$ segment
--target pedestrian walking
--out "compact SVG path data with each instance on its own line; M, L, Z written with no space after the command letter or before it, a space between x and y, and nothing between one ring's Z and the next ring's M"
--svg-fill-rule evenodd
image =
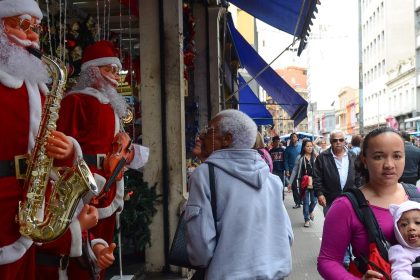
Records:
M317 202L317 198L315 196L313 188L313 167L315 163L315 154L312 141L308 139L304 139L302 142L302 149L300 154L297 158L290 180L294 181L296 178L297 186L299 189L303 203L303 207L304 227L310 227L310 220L314 221L314 214L313 212Z
M293 193L294 203L295 201L295 206L293 206L293 210L301 207L301 203L302 203L298 188L296 183L296 179L294 182L290 180L290 176L293 170L297 156L300 154L301 149L301 145L298 141L298 135L295 133L291 133L290 136L290 142L285 151L285 170L288 181L288 185L290 185Z
M193 265L207 268L205 274L205 279L284 279L291 271L292 266L291 247L293 236L290 220L282 200L282 183L278 177L270 173L267 165L256 150L251 149L255 142L257 130L256 124L245 114L236 110L224 110L217 114L202 131L200 135L201 143L201 153L203 158L207 158L192 174L189 181L190 191L185 211L186 223L187 249L190 261ZM211 201L209 164L214 165L214 176L216 211L217 217L213 217Z
M360 188L372 211L386 239L393 245L397 243L395 238L393 218L389 210L389 204L400 204L408 199L406 191L398 181L404 169L404 143L400 135L390 127L381 127L370 132L366 137L362 145L361 158L363 165L362 173L367 183ZM369 257L369 242L367 231L354 210L350 201L345 195L335 199L325 219L321 247L318 259L318 271L324 279L329 280L341 279L360 279L349 272L342 263L346 250L350 244L354 255L357 259ZM363 274L363 279L381 279L382 275L376 271L370 270L364 271L360 266L359 271Z
M416 184L420 177L420 148L416 147L410 140L410 135L406 132L402 132L401 134L404 140L405 158L405 166L404 171L400 179L401 182L412 184L416 185Z

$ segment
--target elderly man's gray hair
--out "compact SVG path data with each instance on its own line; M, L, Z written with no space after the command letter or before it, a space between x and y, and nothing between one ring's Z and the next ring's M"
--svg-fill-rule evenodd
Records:
M227 109L229 110L224 110L218 113L215 117L221 116L222 117L219 123L219 129L221 133L231 132L233 140L232 144L230 148L243 149L248 149L253 147L255 143L257 131L257 126L253 120L249 116L242 112L237 110L231 109Z
M330 140L333 136L334 135L340 134L344 136L343 137L345 136L344 132L341 130L335 130L331 132L330 135Z

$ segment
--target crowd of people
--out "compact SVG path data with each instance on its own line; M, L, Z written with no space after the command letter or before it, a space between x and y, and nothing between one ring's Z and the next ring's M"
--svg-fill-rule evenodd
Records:
M204 163L191 172L188 183L189 197L185 207L185 215L188 257L192 265L205 268L204 279L284 279L290 274L292 267L291 247L294 239L290 218L284 204L285 190L292 192L294 203L293 210L303 208L303 227L310 227L315 218L314 211L317 203L322 206L325 218L322 242L318 258L318 271L324 279L384 279L384 272L356 261L367 259L371 253L370 236L348 196L342 195L350 190L358 190L372 213L379 231L391 246L389 256L393 279L416 279L411 265L420 255L420 205L406 189L419 181L420 167L420 149L413 145L407 132L400 133L388 127L377 128L364 137L355 134L347 144L344 133L338 130L330 133L329 138L299 140L299 135L292 132L288 144L275 135L267 147L252 118L237 110L222 110L201 131L192 152ZM99 41L86 48L83 54L80 77L76 85L65 93L56 127L41 122L43 105L53 98L47 85L50 79L45 65L27 50L39 47L39 38L35 30L43 15L36 2L27 0L1 0L0 5L0 97L2 104L0 130L7 132L0 140L0 205L2 227L0 246L0 279L104 279L104 271L115 261L113 237L117 214L123 209L124 186L121 171L125 166L137 169L142 165L140 146L128 144L126 158L115 158L113 149L127 142L121 123L127 111L127 102L116 92L121 64L116 51L109 41ZM47 144L39 148L42 157L50 157L57 168L72 167L81 160L85 161L99 191L95 194L90 193L83 197L67 230L56 240L43 244L21 234L20 228L19 202L35 198L35 194L25 194L21 175L35 176L37 172L25 172L34 164L21 165L21 159L39 145L39 127L50 129L44 136ZM35 227L43 224L42 212L47 202L43 200L38 209L33 210ZM55 188L58 174L51 174L52 181L46 180L48 190ZM50 118L56 118L56 112L51 107ZM215 193L211 192L212 181L216 188ZM209 166L214 167L214 174L210 172Z
M392 267L392 279L417 279L412 276L411 264L420 254L420 204L410 200L411 196L406 193L406 183L416 183L419 178L420 150L409 141L406 133L401 133L387 127L375 129L364 137L355 134L348 144L344 133L338 130L331 132L328 139L323 137L313 141L307 138L300 141L296 133L291 134L288 144L275 135L268 146L264 144L263 139L251 119L239 111L227 110L218 114L201 133L195 149L203 162L191 175L189 182L190 195L187 204L187 248L192 264L206 268L206 279L283 279L291 270L290 248L293 238L289 217L284 207L284 189L293 193L294 209L303 208L303 227L310 227L315 218L314 211L317 204L322 206L325 218L322 242L318 258L318 271L324 279L386 279L383 272L357 262L370 256L370 249L368 233L349 199L342 195L352 189L358 189L366 200L384 237L393 246L389 251L389 261ZM212 222L209 182L208 164L215 165L217 211L216 224Z

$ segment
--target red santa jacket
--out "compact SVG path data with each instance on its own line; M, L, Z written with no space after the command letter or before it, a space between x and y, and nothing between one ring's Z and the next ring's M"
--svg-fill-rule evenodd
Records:
M42 105L45 98L39 91L38 86L27 82L20 81L4 72L0 70L0 102L3 106L0 112L0 131L4 134L0 138L0 161L13 161L15 156L29 153L33 148L41 117ZM34 266L33 259L27 261L32 265L24 264L20 267L15 265L21 263L23 258L27 258L27 253L31 248L33 242L27 238L20 236L19 229L19 225L15 220L18 210L18 204L22 199L25 194L22 188L23 182L17 180L15 176L2 176L0 179L0 223L2 227L0 234L0 279L14 279L19 278L18 274L11 275L10 271L17 273L21 270L27 274L27 269ZM62 254L71 255L73 250L73 255L77 255L81 253L81 237L80 226L76 227L66 232L64 236L55 242L49 243L49 250L57 254ZM26 275L25 279L30 279L31 275Z
M58 130L76 139L80 145L83 154L92 156L100 154L107 155L112 149L112 142L116 134L119 130L119 120L108 100L104 95L95 89L91 88L87 88L78 92L72 92L63 99L59 115L58 126ZM123 198L124 188L122 180L113 184L107 195L99 200L97 204L93 204L98 210L100 220L107 218L114 214L117 210L121 211L123 207ZM96 165L88 164L92 172L104 177L104 173L102 169L98 169Z

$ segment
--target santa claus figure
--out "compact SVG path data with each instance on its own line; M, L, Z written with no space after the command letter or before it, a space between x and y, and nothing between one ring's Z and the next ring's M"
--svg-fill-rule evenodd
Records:
M121 130L121 120L127 113L128 106L124 98L116 91L120 77L121 63L111 42L107 41L99 41L85 49L83 54L80 77L76 85L64 98L62 102L58 124L58 130L77 139L81 147L85 160L96 177L103 176L103 184L110 179L110 174L104 171L103 162L106 155L111 155L114 138ZM124 191L123 179L115 181L102 191L99 196L88 200L98 209L99 217L98 225L91 229L90 233L96 238L101 238L111 244L114 233L117 212L122 211ZM68 271L69 279L83 279L89 275L89 271L75 260L71 259ZM114 259L107 255L103 255L97 262L97 269L102 267L101 278L105 275L103 269L111 264ZM135 156L131 167L136 168L141 167L140 146L134 144ZM101 248L97 246L92 248L96 256Z
M19 230L19 225L16 221L19 201L22 201L25 194L22 181L16 177L20 174L25 174L21 158L32 151L40 123L42 108L48 90L46 83L49 79L45 65L37 58L28 53L27 48L38 48L40 38L36 32L43 14L34 0L1 0L0 5L0 103L2 104L0 128L3 134L0 140L0 223L2 227L0 242L0 279L35 279L35 247L32 240L20 235ZM55 255L57 261L61 261L63 256L80 256L82 251L81 232L97 223L97 218L87 205L77 219L71 223L70 228L63 237L45 247L46 251ZM75 146L77 142L60 132L53 131L48 139L47 155L55 159L63 160L75 158Z

